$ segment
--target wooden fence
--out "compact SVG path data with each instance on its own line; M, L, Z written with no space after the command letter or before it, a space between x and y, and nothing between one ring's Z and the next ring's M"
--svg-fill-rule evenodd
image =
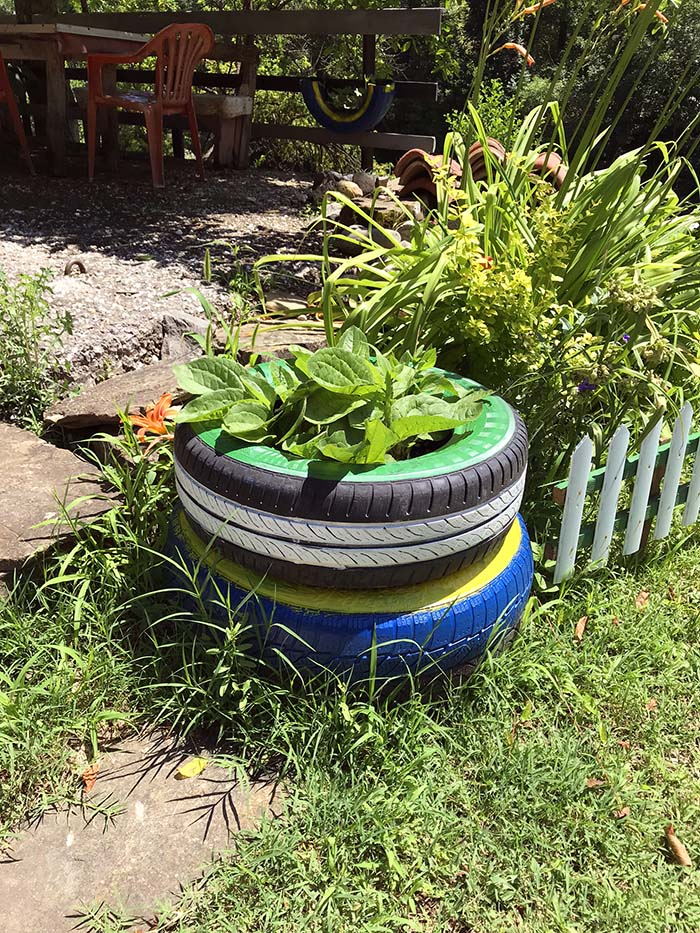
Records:
M591 546L589 563L600 566L607 562L614 534L624 532L622 555L634 555L645 547L654 520L654 540L664 539L669 533L676 507L683 505L681 524L688 526L697 522L700 510L700 433L692 433L693 409L687 402L675 421L670 442L659 445L663 421L661 417L647 429L638 454L627 457L630 435L626 427L620 427L610 442L604 467L591 471L594 449L593 441L587 436L580 441L572 456L568 480L555 487L554 497L563 507L562 524L556 549L555 584L573 574L579 549ZM587 499L599 493L595 518L584 519ZM624 488L629 492L629 504L621 510L617 507Z
M435 36L440 34L443 10L439 8L410 7L378 10L283 10L210 12L198 11L191 17L209 25L218 37L252 44L258 36L308 35L338 36L355 35L362 38L362 76L340 78L326 82L330 88L364 87L365 77L373 75L376 67L377 36ZM378 148L402 152L415 146L433 152L437 143L434 136L370 131L351 135L334 132L322 127L267 123L252 123L252 138L301 140L320 144L353 145L361 147L363 166L371 167L374 151ZM73 13L52 17L32 16L32 23L57 22L152 35L176 19L186 18L185 12L132 11L121 13ZM396 97L421 102L436 101L438 83L399 79L395 81ZM257 75L256 91L272 90L289 93L300 92L300 75ZM231 82L236 76L210 74L199 78L210 86L235 87ZM84 79L84 70L72 67L70 77ZM0 14L0 22L15 22L15 17Z

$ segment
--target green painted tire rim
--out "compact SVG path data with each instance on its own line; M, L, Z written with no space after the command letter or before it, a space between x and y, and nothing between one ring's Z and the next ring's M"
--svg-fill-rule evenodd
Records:
M356 482L366 482L412 480L456 472L490 459L507 445L516 430L513 409L502 399L495 395L487 399L479 418L470 425L456 429L451 440L438 449L414 459L378 465L354 465L322 460L311 460L296 458L269 446L248 444L228 436L219 428L204 424L192 427L202 443L220 454L246 465L303 479L310 477L330 481L351 479ZM444 374L465 388L482 388L475 381L445 372Z

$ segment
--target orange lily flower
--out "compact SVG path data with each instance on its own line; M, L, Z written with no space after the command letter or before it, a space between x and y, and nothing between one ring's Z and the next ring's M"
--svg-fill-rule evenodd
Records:
M154 442L149 435L156 435L155 440L173 440L172 426L165 422L173 418L179 410L179 406L172 407L172 394L164 393L156 403L147 406L145 415L133 414L129 416L131 423L140 429L136 432L138 440L144 443Z
M556 2L556 0L538 0L540 1L532 5L521 10L517 15L520 16L528 15L537 13L539 9L544 8Z
M669 21L667 17L659 11L655 11L654 16L664 25L668 25ZM641 3L636 7L634 12L638 12L645 9L647 5L646 3ZM621 0L619 7L621 9L628 5L632 0Z
M512 42L507 42L495 50L495 53L504 49L516 51L526 62L527 66L530 67L534 64L534 58L529 54L524 46L518 43Z

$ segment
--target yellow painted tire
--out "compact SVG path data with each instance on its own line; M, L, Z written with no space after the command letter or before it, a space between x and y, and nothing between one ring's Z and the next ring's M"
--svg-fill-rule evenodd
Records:
M470 662L481 655L492 638L512 630L518 624L532 587L533 565L529 538L523 520L518 518L496 551L487 559L441 579L384 591L336 590L282 583L261 577L220 555L196 534L182 508L173 515L168 551L174 564L183 567L183 576L195 577L214 618L227 622L229 606L240 613L251 627L262 656L275 665L283 654L286 664L309 674L325 668L360 680L375 672L378 677L396 676L437 667L447 670Z

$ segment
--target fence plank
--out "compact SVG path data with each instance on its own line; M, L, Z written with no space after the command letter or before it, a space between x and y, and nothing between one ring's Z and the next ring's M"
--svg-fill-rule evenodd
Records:
M696 522L700 514L700 446L695 452L695 462L692 477L689 485L687 498L685 508L682 517L682 526L688 526Z
M586 494L587 483L592 461L594 447L591 438L586 436L578 444L572 456L567 490L553 581L559 583L573 572Z
M671 527L681 476L692 421L693 411L690 403L686 401L674 425L666 470L664 477L654 532L654 540L661 540L669 534Z
M655 467L663 418L659 417L656 423L644 439L641 444L632 498L629 513L629 519L623 546L623 555L631 555L638 551L641 543L646 513Z
M222 35L400 35L440 35L443 10L439 8L397 8L381 10L334 10L320 9L276 10L250 10L219 12L199 10L195 13L138 11L119 13L106 12L86 14L72 13L59 16L32 16L32 23L55 22L139 32L154 33L172 23L190 20L209 25L215 33Z
M604 562L607 558L612 540L618 501L623 480L627 453L630 437L629 429L623 425L615 432L609 448L605 473L599 506L599 513L596 525L591 557L591 563Z

